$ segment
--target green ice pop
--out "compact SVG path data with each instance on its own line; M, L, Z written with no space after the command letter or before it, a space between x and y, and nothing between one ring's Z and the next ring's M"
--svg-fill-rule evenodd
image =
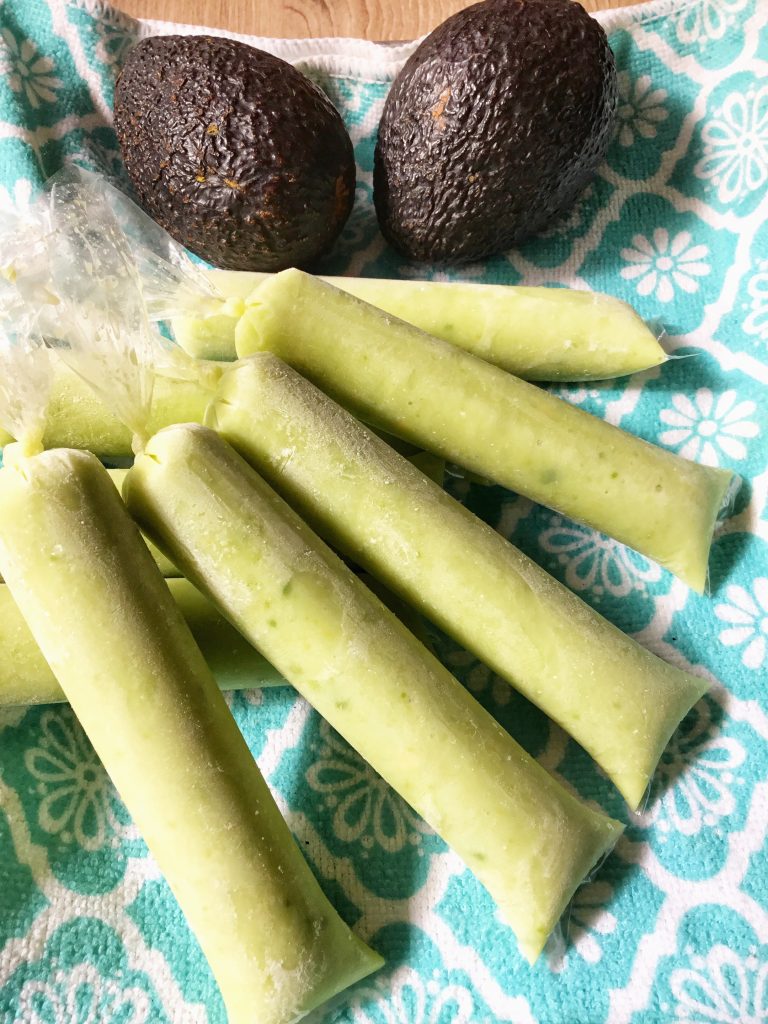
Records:
M47 448L76 448L88 450L106 458L128 457L132 455L131 432L82 379L62 363L57 366L48 407L44 443ZM219 368L214 364L202 362L200 366L201 379L197 381L178 381L159 375L154 378L152 414L149 426L151 432L175 422L201 422L211 395L210 384L215 378ZM13 439L0 428L0 448Z
M240 357L262 350L272 351L361 418L426 449L611 536L667 567L700 593L704 588L713 527L733 474L696 464L641 440L472 355L427 334L301 271L290 269L273 276L258 288L236 331Z
M166 557L148 538L144 538L147 545L153 558L156 562L163 576L167 578L173 578L181 576L178 569ZM118 491L121 492L123 483L127 470L123 469L108 469L109 476Z
M453 282L407 281L346 277L326 277L321 279L435 336L467 350L526 380L571 381L602 379L629 374L665 362L666 356L655 335L629 305L605 294L549 287L526 287ZM236 317L217 314L209 317L179 317L172 325L178 343L195 357L221 360L234 359ZM213 270L206 273L221 296L241 299L246 306L254 289L269 276L264 274Z
M46 448L64 447L87 450L105 459L132 457L131 433L85 382L62 363L53 382L44 441ZM201 381L178 381L159 376L155 378L153 393L153 411L150 427L151 432L176 422L202 422L208 402L212 398L214 382L227 366L200 361ZM399 451L410 458L435 480L442 479L445 461L390 434L384 438ZM153 551L165 576L175 576L179 574L164 557ZM13 438L0 427L0 449L12 442Z
M380 774L437 830L488 888L528 958L534 960L579 882L616 840L622 826L575 799L527 755L424 646L420 644L240 456L215 433L197 425L168 427L153 438L128 475L123 490L133 516L189 577Z
M225 620L206 597L184 578L166 580L173 597L180 609L220 689L225 690L259 688L285 684L283 677ZM59 703L67 699L36 643L7 586L0 585L0 707Z
M517 688L571 734L607 772L633 808L638 805L671 733L708 685L660 660L622 633L427 478L339 406L269 352L238 362L221 379L217 400L209 407L208 423L230 442L327 541L372 573Z
M220 987L230 1024L287 1024L381 965L381 961L342 922L308 869L180 613L107 474L93 454L54 449L32 457L15 460L0 471L0 566L23 616L149 846L198 939Z
M167 578L173 578L181 576L179 571L161 551L146 538L143 538L149 549L163 576ZM119 492L121 490L123 481L127 470L123 469L107 469L108 475ZM0 584L3 583L2 575L0 575ZM0 703L2 699L0 696Z
M227 691L286 685L286 680L217 610L210 601L184 578L166 579L168 587L184 618L220 689ZM46 704L66 701L66 697L36 643L7 586L0 584L0 707ZM400 601L377 580L363 574L361 578L422 642L428 642L423 622L411 608Z

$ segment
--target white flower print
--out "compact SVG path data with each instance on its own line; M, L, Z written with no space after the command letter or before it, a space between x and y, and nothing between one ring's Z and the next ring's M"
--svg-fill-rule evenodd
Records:
M479 693L490 690L496 703L503 706L510 702L512 694L511 687L507 682L496 675L489 668L470 653L462 649L456 649L447 654L445 661L450 669L469 670L461 673L465 684L472 693Z
M14 1018L15 1024L145 1024L149 1021L150 1001L147 993L138 987L122 988L113 980L104 978L93 964L81 963L70 969L56 971L50 980L30 980L25 983L19 995L18 1016Z
M691 245L692 237L689 231L681 231L671 238L666 228L656 227L650 240L639 233L632 237L632 247L621 249L621 257L628 265L621 270L621 276L627 280L637 280L636 290L639 295L646 296L653 294L658 301L668 303L674 298L676 287L689 294L695 293L701 287L697 278L710 274L711 268L705 260L709 253L708 247L703 244Z
M663 754L656 773L655 784L663 794L637 817L643 828L655 823L660 834L676 832L686 836L696 836L703 828L715 826L720 819L729 816L736 808L736 800L732 791L738 780L734 773L744 763L746 754L742 745L733 738L717 733L713 734L710 701L702 700L694 708L674 734Z
M377 845L389 853L397 853L409 843L419 846L423 834L432 834L431 830L368 764L361 759L352 748L334 735L327 723L322 722L320 727L324 745L319 757L306 771L306 779L313 790L326 795L326 805L333 809L332 825L336 836L344 842L360 842L366 850Z
M729 647L745 645L741 655L741 660L745 667L754 670L760 669L766 660L766 651L768 647L768 578L760 577L753 581L751 592L743 587L735 584L728 586L726 592L727 603L718 604L715 608L715 613L718 619L729 624L729 628L720 632L719 639L722 644Z
M692 967L674 970L670 979L670 989L676 1001L674 1018L671 1024L766 1024L768 1020L768 960L752 954L743 959L727 945L716 945L711 948L706 957L692 957Z
M748 307L750 311L744 320L743 327L745 333L757 335L761 341L768 342L768 260L761 260L758 264L758 272L751 277L747 286L749 301Z
M425 982L417 972L409 967L403 966L373 987L367 987L358 991L352 1006L352 1021L356 1024L443 1024L448 1021L452 1024L479 1024L474 1016L474 1000L468 989L456 984L447 984L440 977L440 972L435 970L431 979Z
M25 763L28 771L39 783L38 790L42 797L38 810L38 823L43 830L52 835L60 835L64 841L74 841L86 851L92 852L100 849L116 835L133 839L137 833L134 825L122 823L115 812L116 794L107 774L76 721L67 712L49 711L41 719L41 742L25 752Z
M711 389L701 387L692 398L684 394L672 395L672 408L661 410L660 421L671 428L660 433L659 440L663 444L676 449L681 456L715 466L719 465L721 453L731 460L744 460L747 455L747 449L742 439L755 438L759 432L759 424L747 418L755 414L756 406L753 401L745 400L739 401L735 390L724 391L716 400Z
M668 109L663 105L669 93L663 88L652 89L652 80L649 75L642 75L634 80L627 71L621 71L618 76L619 101L617 115L620 126L618 136L619 145L627 148L633 145L637 136L648 140L656 137L659 124L668 118Z
M577 524L566 524L558 515L550 519L552 525L539 536L539 543L544 551L556 555L560 564L566 567L565 578L567 584L574 590L585 590L589 587L596 596L607 593L615 597L624 597L633 592L644 590L646 583L655 583L661 579L662 571L658 565L614 540Z
M23 93L30 104L35 109L44 104L56 102L56 89L61 88L63 83L51 74L56 68L51 57L37 55L37 47L30 39L18 40L10 29L4 28L0 33L5 46L0 49L0 73L6 73L10 88L17 93Z
M734 15L745 8L749 0L700 0L700 2L692 4L684 9L677 17L676 22L677 37L683 44L696 44L702 49L712 40L722 39Z
M759 89L752 87L744 94L740 92L731 93L702 130L704 154L694 167L694 173L699 179L710 182L716 188L719 201L724 204L730 204L760 189L768 179L768 84Z

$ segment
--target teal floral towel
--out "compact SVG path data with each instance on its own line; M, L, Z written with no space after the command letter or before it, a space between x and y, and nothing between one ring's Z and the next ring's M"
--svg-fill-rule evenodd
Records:
M768 5L765 0L657 0L603 17L619 66L620 102L618 131L600 174L570 214L541 238L506 256L455 273L471 280L573 286L613 292L665 329L673 359L662 368L619 381L556 389L567 400L689 458L734 468L746 481L713 546L710 596L698 597L656 566L614 542L503 491L453 478L452 491L594 606L657 653L712 679L712 690L693 710L668 746L644 811L629 820L619 797L581 750L472 657L438 636L438 651L467 686L550 771L589 800L628 821L627 833L591 883L579 890L558 935L534 968L525 964L487 894L445 846L307 706L287 690L234 695L233 711L314 870L343 916L388 959L386 969L319 1016L324 1024L742 1024L768 1023L768 182ZM224 1024L224 1011L208 969L163 880L68 708L7 711L0 718L0 1022L6 1024ZM0 0L0 202L19 204L67 159L122 176L110 115L113 81L122 58L138 37L170 27L138 23L93 0ZM321 83L342 112L357 148L358 181L355 211L323 271L386 276L440 276L428 267L407 265L384 246L371 208L371 173L376 125L391 77L411 48L334 40L258 42L298 63Z

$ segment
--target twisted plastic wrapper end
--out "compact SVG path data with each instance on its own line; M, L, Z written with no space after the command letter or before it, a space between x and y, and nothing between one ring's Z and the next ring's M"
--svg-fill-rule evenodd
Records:
M49 182L50 228L46 241L51 288L59 300L55 326L47 334L47 340L66 364L84 379L134 434L134 446L140 448L146 438L150 414L154 363L162 347L149 322L137 269L125 235L114 214L101 180L69 169Z
M17 454L32 455L41 450L53 369L42 335L47 312L55 301L47 287L46 234L48 226L45 208L38 201L27 210L4 214L0 223L0 426L18 440ZM11 453L6 449L6 461Z
M203 317L221 312L226 301L203 272L189 257L186 250L127 196L101 176L78 168L78 176L94 195L100 195L111 210L126 239L127 244L136 265L150 321L165 321L180 316L193 315Z

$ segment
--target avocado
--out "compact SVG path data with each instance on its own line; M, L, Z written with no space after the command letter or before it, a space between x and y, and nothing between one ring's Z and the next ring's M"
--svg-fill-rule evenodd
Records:
M427 36L403 66L386 99L375 152L374 201L382 233L398 251L416 260L447 262L475 261L513 247L546 227L571 206L592 177L612 138L617 102L615 62L602 27L574 0L486 0L454 14Z
M299 71L281 59L237 41L209 36L163 36L144 39L129 53L116 84L114 111L115 127L128 173L142 207L179 242L217 267L234 270L277 271L290 266L305 266L332 247L350 212L354 197L355 169L352 145L340 116L324 93Z

